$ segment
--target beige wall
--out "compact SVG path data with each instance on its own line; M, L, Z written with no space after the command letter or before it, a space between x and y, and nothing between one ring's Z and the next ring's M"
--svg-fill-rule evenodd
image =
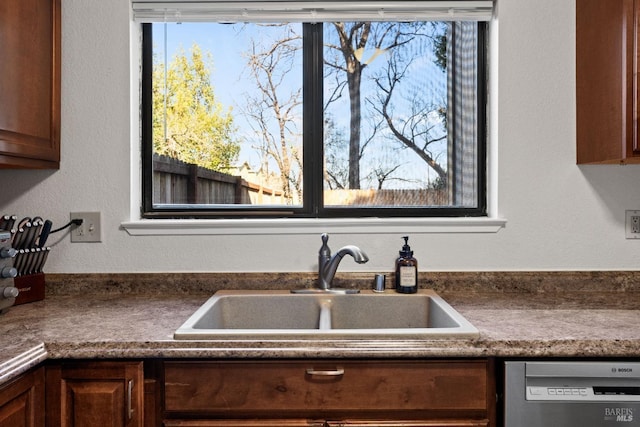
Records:
M640 242L624 239L624 209L640 209L640 166L575 166L575 104L574 1L545 0L499 0L499 42L491 54L500 76L489 84L498 100L499 114L494 122L492 145L499 163L496 182L498 215L508 220L505 228L496 233L411 233L411 243L422 270L568 270L637 269L640 265ZM70 244L67 235L55 246L47 267L48 272L279 271L314 271L320 241L317 228L300 234L281 235L277 226L270 235L131 236L119 226L137 210L130 197L131 159L138 159L131 151L131 100L130 48L129 4L127 0L63 0L62 77L62 159L60 171L0 171L2 182L0 212L51 217L57 226L66 222L70 211L102 211L103 223L103 244ZM367 251L372 261L362 267L347 259L341 268L345 271L391 271L403 233L377 227L374 232L350 235L348 231L332 235L331 246L335 249L344 244L357 244ZM323 231L336 232L336 227L326 227Z

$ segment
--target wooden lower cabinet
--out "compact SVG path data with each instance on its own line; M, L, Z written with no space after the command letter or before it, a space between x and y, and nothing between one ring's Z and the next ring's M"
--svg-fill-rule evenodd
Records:
M197 421L187 420L170 420L164 422L164 427L487 427L489 423L485 421L474 421L470 420L464 421L447 420L431 421L412 421L408 420L398 421L321 421L304 420L302 421L290 420L201 420Z
M40 367L25 374L13 381L0 387L0 427L44 427L45 388L44 375L44 368Z
M381 360L375 361L353 360L323 360L233 361L164 361L163 419L165 427L256 427L260 426L387 427L484 427L495 426L495 386L493 360Z
M278 419L273 420L190 420L166 420L163 425L165 427L325 427L326 423L324 421L302 420Z
M0 427L86 427L416 427L496 427L495 362L491 359L466 360L318 360L172 361L152 360L142 361L72 361L52 362L28 372L0 388Z
M467 420L467 421L444 420L436 421L411 421L407 420L399 421L323 421L303 420L299 421L293 420L201 420L197 421L187 420L170 420L164 422L164 427L485 427L489 425L488 422Z
M327 422L325 427L485 427L489 425L488 421L464 420L426 420L422 421L418 420L419 421L349 421Z
M79 362L73 361L47 366L46 381L46 421L48 427L144 427L143 407L144 391L144 374L142 362Z

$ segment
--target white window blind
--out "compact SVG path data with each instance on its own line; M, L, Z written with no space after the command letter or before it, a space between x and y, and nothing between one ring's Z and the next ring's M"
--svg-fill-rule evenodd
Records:
M378 21L399 21L403 22L436 20L441 21L487 21L492 17L493 0L407 0L403 1L383 0L370 0L366 1L350 0L317 1L283 0L279 1L257 0L252 1L232 0L223 1L203 0L132 0L133 17L136 22L256 22L264 23L279 22L302 22L311 23L315 22Z

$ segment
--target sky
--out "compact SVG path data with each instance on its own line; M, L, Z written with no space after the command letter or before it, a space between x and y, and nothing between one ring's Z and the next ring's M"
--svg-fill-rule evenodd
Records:
M239 24L228 25L220 24L184 23L180 24L168 23L153 24L154 44L154 51L158 60L164 61L165 50L168 62L181 49L188 51L195 42L205 51L211 52L213 57L213 69L211 73L211 79L217 99L225 106L233 106L234 122L240 130L239 134L243 141L240 162L248 161L252 167L257 168L260 164L260 155L250 147L255 144L255 138L245 117L240 113L243 109L241 105L245 98L242 94L256 91L255 84L248 72L242 53L250 43L252 37L268 43L268 37L264 34L256 35L255 26L249 27ZM437 176L414 154L405 149L397 149L401 146L397 143L386 143L387 150L369 150L367 159L373 164L388 161L404 164L400 174L405 178L425 180L425 176L433 179ZM431 58L425 56L422 60L416 60L413 65L412 75L420 77L414 79L419 90L425 93L434 92L446 94L446 75L434 65ZM348 96L344 96L342 105L335 104L332 115L342 122L344 135L348 135L348 119L349 115ZM385 61L376 58L366 71L371 75L377 64L384 65ZM393 187L402 187L408 185L396 181ZM362 55L365 60L370 57L371 52L366 52ZM445 153L439 155L446 157L446 143L442 143ZM396 110L397 115L409 113ZM363 128L363 140L367 132ZM299 86L301 79L294 83ZM165 29L166 31L166 50L165 47Z

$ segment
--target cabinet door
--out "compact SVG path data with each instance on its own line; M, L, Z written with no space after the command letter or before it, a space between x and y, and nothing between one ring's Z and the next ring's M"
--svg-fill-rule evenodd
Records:
M638 18L639 0L576 0L576 81L577 123L577 164L598 163L640 163L640 151L638 151L638 133L637 126L639 89L637 82L638 28L635 24Z
M59 168L60 148L60 0L1 0L0 5L0 107L0 167L47 168Z
M78 362L47 367L47 423L52 426L71 427L143 427L144 376L142 362Z
M44 368L39 368L26 374L6 385L0 388L0 427L44 427Z
M396 421L331 421L326 423L326 427L488 427L489 425L488 421L466 420L421 420L403 421L400 420Z
M640 59L640 0L634 0L633 9L634 7L633 46L632 56L633 78L633 91L632 95L633 109L633 136L631 144L632 156L636 159L640 159L640 144L639 125L638 121L640 118L640 85L639 64L638 60Z

